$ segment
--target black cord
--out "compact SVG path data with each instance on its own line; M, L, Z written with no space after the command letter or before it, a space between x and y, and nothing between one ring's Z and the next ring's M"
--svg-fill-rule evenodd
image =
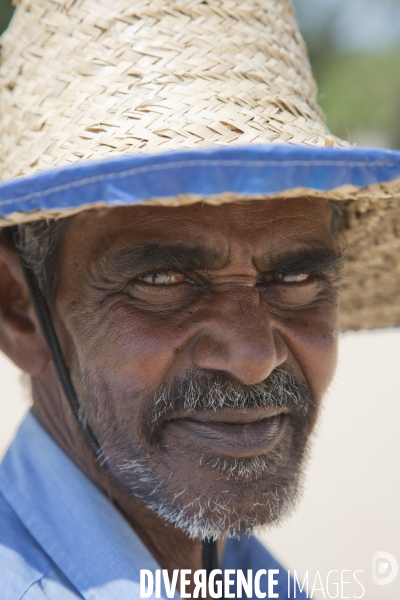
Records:
M207 582L208 583L211 572L212 571L219 568L218 562L217 541L210 538L205 538L202 543L202 563L203 567L206 571ZM215 581L222 581L222 574L218 573L215 578ZM224 596L224 591L222 586L222 599Z
M203 567L207 572L207 580L212 570L218 569L218 562L217 545L217 541L206 537L203 541L202 555L202 559Z
M87 442L97 459L101 456L101 451L100 446L85 417L78 401L76 393L71 381L67 366L64 359L57 335L54 328L47 303L41 291L34 273L26 264L22 256L20 255L21 266L30 292L32 302L44 337L61 385L63 391L71 409Z

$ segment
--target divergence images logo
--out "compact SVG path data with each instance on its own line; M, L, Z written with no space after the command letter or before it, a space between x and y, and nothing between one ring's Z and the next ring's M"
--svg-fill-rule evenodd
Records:
M374 583L378 585L385 585L389 584L394 581L398 573L398 565L397 561L394 556L387 552L381 551L375 553L372 560L372 575Z

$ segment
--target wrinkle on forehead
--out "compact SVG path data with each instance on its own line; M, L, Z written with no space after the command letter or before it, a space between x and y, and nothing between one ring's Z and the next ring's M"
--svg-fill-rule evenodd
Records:
M227 222L238 227L259 225L259 217L261 213L268 214L268 220L274 221L278 219L302 218L309 219L317 212L322 216L328 217L331 211L330 201L322 199L306 198L271 199L265 198L256 200L243 200L220 205L215 205L199 202L194 204L177 207L149 206L145 204L130 206L122 206L85 212L76 215L75 220L98 225L105 222L109 224L115 215L122 215L121 222L126 228L130 228L139 223L141 227L151 227L161 224L175 223L179 219L183 225L185 221L206 221L223 218Z
M278 253L287 246L305 246L313 239L321 245L331 242L330 225L331 211L329 201L304 199L266 200L248 201L218 206L199 204L176 208L136 206L130 207L118 207L105 211L79 216L70 232L72 238L67 245L75 254L78 247L90 262L97 263L102 256L110 255L124 248L131 248L151 243L171 245L182 243L189 246L207 249L216 253L225 261L234 259L242 261L259 252L262 247L270 252Z

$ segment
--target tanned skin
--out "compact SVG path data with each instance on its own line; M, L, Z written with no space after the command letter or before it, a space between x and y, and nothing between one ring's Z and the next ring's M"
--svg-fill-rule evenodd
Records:
M281 201L256 201L214 206L199 204L177 208L143 206L118 208L105 211L87 211L77 216L63 238L60 254L59 283L51 306L53 320L78 398L96 436L108 455L108 470L95 461L61 391L56 374L34 312L15 248L0 244L0 349L19 367L31 376L35 415L62 448L119 509L161 565L165 569L201 569L201 543L161 519L109 472L121 458L117 454L130 444L149 452L147 441L135 415L142 414L148 399L163 383L185 375L191 369L225 373L246 386L264 381L278 366L284 366L309 386L315 408L312 418L313 427L320 402L335 372L338 328L338 279L333 264L322 266L319 272L296 281L284 281L280 275L283 265L299 257L300 267L310 253L338 254L338 244L330 231L330 203L320 200L298 199ZM173 469L174 486L185 488L187 481L213 489L223 485L229 490L230 482L216 478L212 471L202 468L179 449L191 439L199 458L206 441L201 431L189 431L185 421L166 423L163 458L158 469L167 477ZM172 246L169 266L157 264L159 255ZM252 444L243 448L232 448L233 455L252 456ZM96 401L91 399L87 381L96 382ZM186 253L191 259L190 273L182 271ZM127 401L129 391L139 391L137 402ZM291 437L290 419L286 418L287 425L281 436ZM109 437L121 439L121 448L115 450ZM208 264L195 263L201 253L208 256ZM254 500L249 482L249 503ZM223 541L219 541L219 552L223 552ZM221 453L227 452L222 439Z

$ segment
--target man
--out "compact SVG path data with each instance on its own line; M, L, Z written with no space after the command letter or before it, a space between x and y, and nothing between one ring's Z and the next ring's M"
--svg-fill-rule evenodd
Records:
M346 144L328 134L314 101L312 80L291 10L286 2L235 4L193 2L177 6L83 1L78 3L22 2L4 40L2 76L2 180L0 200L3 227L0 254L1 349L31 378L33 406L0 468L0 494L2 599L91 598L186 597L240 597L236 584L252 570L245 597L289 598L294 589L283 568L251 535L257 528L279 522L294 506L300 490L302 468L319 407L335 370L338 330L339 287L346 229L353 268L343 290L344 324L348 328L399 323L399 306L392 300L399 287L399 275L381 264L398 248L400 158L394 153L322 147ZM253 142L290 141L293 145L241 146ZM110 160L108 156L145 149L145 153ZM217 148L235 142L239 148ZM216 585L223 574L224 590ZM157 569L165 570L157 584ZM175 151L151 154L154 149Z

